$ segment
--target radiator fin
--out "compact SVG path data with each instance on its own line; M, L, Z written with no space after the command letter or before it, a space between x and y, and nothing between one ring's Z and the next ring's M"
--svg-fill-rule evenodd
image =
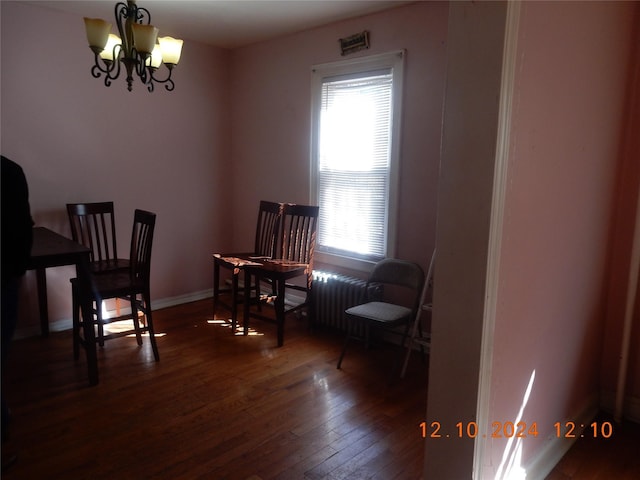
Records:
M364 329L360 323L346 320L344 312L347 308L364 302L366 297L366 281L361 279L344 275L320 271L313 271L312 301L313 309L313 321L314 327L323 328L340 331L360 336L364 335Z

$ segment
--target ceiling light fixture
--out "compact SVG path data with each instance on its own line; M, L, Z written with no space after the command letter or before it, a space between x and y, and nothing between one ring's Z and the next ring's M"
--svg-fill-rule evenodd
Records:
M99 78L104 74L104 86L110 86L112 81L119 77L122 63L126 69L128 90L132 91L133 74L134 72L147 87L149 92L154 91L154 82L165 84L166 90L172 91L175 85L171 77L173 69L179 62L183 41L169 37L158 38L158 29L150 24L151 18L148 10L137 6L135 0L127 0L127 3L119 2L115 5L115 17L120 37L111 33L111 24L101 19L84 18L88 43L95 56L95 63L91 70L93 78ZM168 68L168 76L164 79L158 79L155 75L162 62Z

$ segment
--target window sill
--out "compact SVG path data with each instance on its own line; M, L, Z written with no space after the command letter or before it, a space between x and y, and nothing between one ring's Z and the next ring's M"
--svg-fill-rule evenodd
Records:
M375 263L371 261L359 259L323 252L316 251L314 254L314 262L329 265L360 272L370 273Z

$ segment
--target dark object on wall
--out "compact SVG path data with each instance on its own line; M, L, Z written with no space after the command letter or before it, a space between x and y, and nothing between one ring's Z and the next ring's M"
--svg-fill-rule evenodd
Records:
M341 50L341 55L346 55L361 50L369 48L369 31L364 31L344 38L339 39Z

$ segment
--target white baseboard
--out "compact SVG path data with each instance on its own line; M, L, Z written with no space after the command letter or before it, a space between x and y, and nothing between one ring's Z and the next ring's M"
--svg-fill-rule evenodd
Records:
M204 299L213 297L213 289L207 289L182 295L154 300L152 303L152 309L157 310ZM20 328L20 325L16 330L14 337L16 339L31 337L41 335L39 323ZM49 325L50 332L60 332L72 329L72 318L66 318L51 322ZM127 312L127 308L123 308L123 312Z
M182 295L155 300L152 302L152 306L153 310L161 309L192 302L214 297L213 296L213 289L201 290L203 291L194 292Z
M538 455L531 460L525 467L526 475L527 480L544 480L551 472L556 465L574 444L577 438L571 439L560 437L555 437L550 439ZM564 420L573 422L577 425L587 425L592 422L599 410L599 399L597 394L593 394L584 403L582 408L578 409L576 415L567 418ZM579 437L580 432L576 431L576 437Z

